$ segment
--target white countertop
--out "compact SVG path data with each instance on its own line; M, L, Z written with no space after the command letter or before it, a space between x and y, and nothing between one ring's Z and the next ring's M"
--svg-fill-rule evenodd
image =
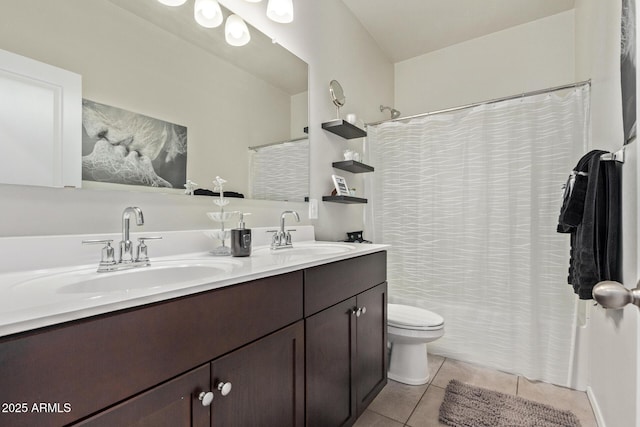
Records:
M293 242L301 248L326 245L332 248L344 247L344 252L316 254L303 250L292 250L284 249L273 252L266 245L253 247L251 257L215 257L204 251L173 254L154 258L151 241L149 253L153 266L117 272L96 273L97 263L56 267L47 266L40 269L23 269L16 271L0 271L0 337L60 323L179 297L293 271L385 250L389 245L306 241ZM216 274L208 278L179 279L165 285L125 289L93 289L88 285L74 286L73 282L100 279L109 275L125 275L148 269L161 269L167 266L205 266L217 265ZM183 249L185 245L176 245Z

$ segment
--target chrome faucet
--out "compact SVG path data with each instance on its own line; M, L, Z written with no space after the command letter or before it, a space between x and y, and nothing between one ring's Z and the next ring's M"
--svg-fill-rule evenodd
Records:
M301 221L298 214L296 211L285 211L281 214L280 223L280 228L273 236L271 245L271 249L279 249L290 248L294 246L292 246L291 235L289 231L285 231L285 218L288 213L294 216L297 222Z
M132 213L135 217L136 223L139 226L144 225L144 218L141 209L137 207L128 207L124 209L122 216L122 235L119 247L119 254L118 261L115 260L113 247L111 247L112 239L100 240L84 240L82 244L104 244L102 251L102 256L97 272L115 271L137 267L149 266L150 262L147 253L146 240L159 239L163 237L139 237L135 258L133 251L133 243L130 239L130 221Z
M144 219L142 211L139 207L128 207L124 209L122 216L122 239L120 242L119 263L131 263L134 261L133 252L133 246L130 240L130 218L132 213L135 214L136 224L138 226L144 225Z

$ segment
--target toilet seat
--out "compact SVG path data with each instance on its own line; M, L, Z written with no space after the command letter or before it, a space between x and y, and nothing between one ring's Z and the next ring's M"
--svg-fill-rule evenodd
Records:
M421 330L425 331L442 329L444 326L444 319L439 315L430 311L416 307L399 304L391 304L387 304L388 310L387 314L388 318L388 326L400 329L415 330Z

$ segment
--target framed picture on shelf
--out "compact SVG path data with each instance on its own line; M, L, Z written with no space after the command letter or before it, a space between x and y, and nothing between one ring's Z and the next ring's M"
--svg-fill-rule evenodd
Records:
M350 194L345 178L342 177L337 175L332 175L332 177L336 191L336 195L339 196L349 196Z

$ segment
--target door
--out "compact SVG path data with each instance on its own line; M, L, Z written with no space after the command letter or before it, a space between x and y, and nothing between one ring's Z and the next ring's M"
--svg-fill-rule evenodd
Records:
M306 362L307 366L306 389L306 426L330 427L354 424L356 417L356 394L354 385L356 339L355 329L356 323L356 317L353 313L353 309L356 305L356 298L353 297L307 318L306 323Z
M204 393L209 391L210 372L208 364L178 377L102 412L82 422L75 424L77 426L103 427L124 426L149 427L208 427L210 416L209 412L210 406L203 405L200 397L204 398Z
M299 322L217 359L211 363L211 384L215 395L212 405L211 427L274 427L302 427L304 419L304 322Z
M357 318L357 324L356 328L357 334L357 374L356 378L357 416L361 415L364 410L372 401L387 382L387 317L386 313L387 301L387 284L383 283L357 296L357 306L360 310L360 314Z

